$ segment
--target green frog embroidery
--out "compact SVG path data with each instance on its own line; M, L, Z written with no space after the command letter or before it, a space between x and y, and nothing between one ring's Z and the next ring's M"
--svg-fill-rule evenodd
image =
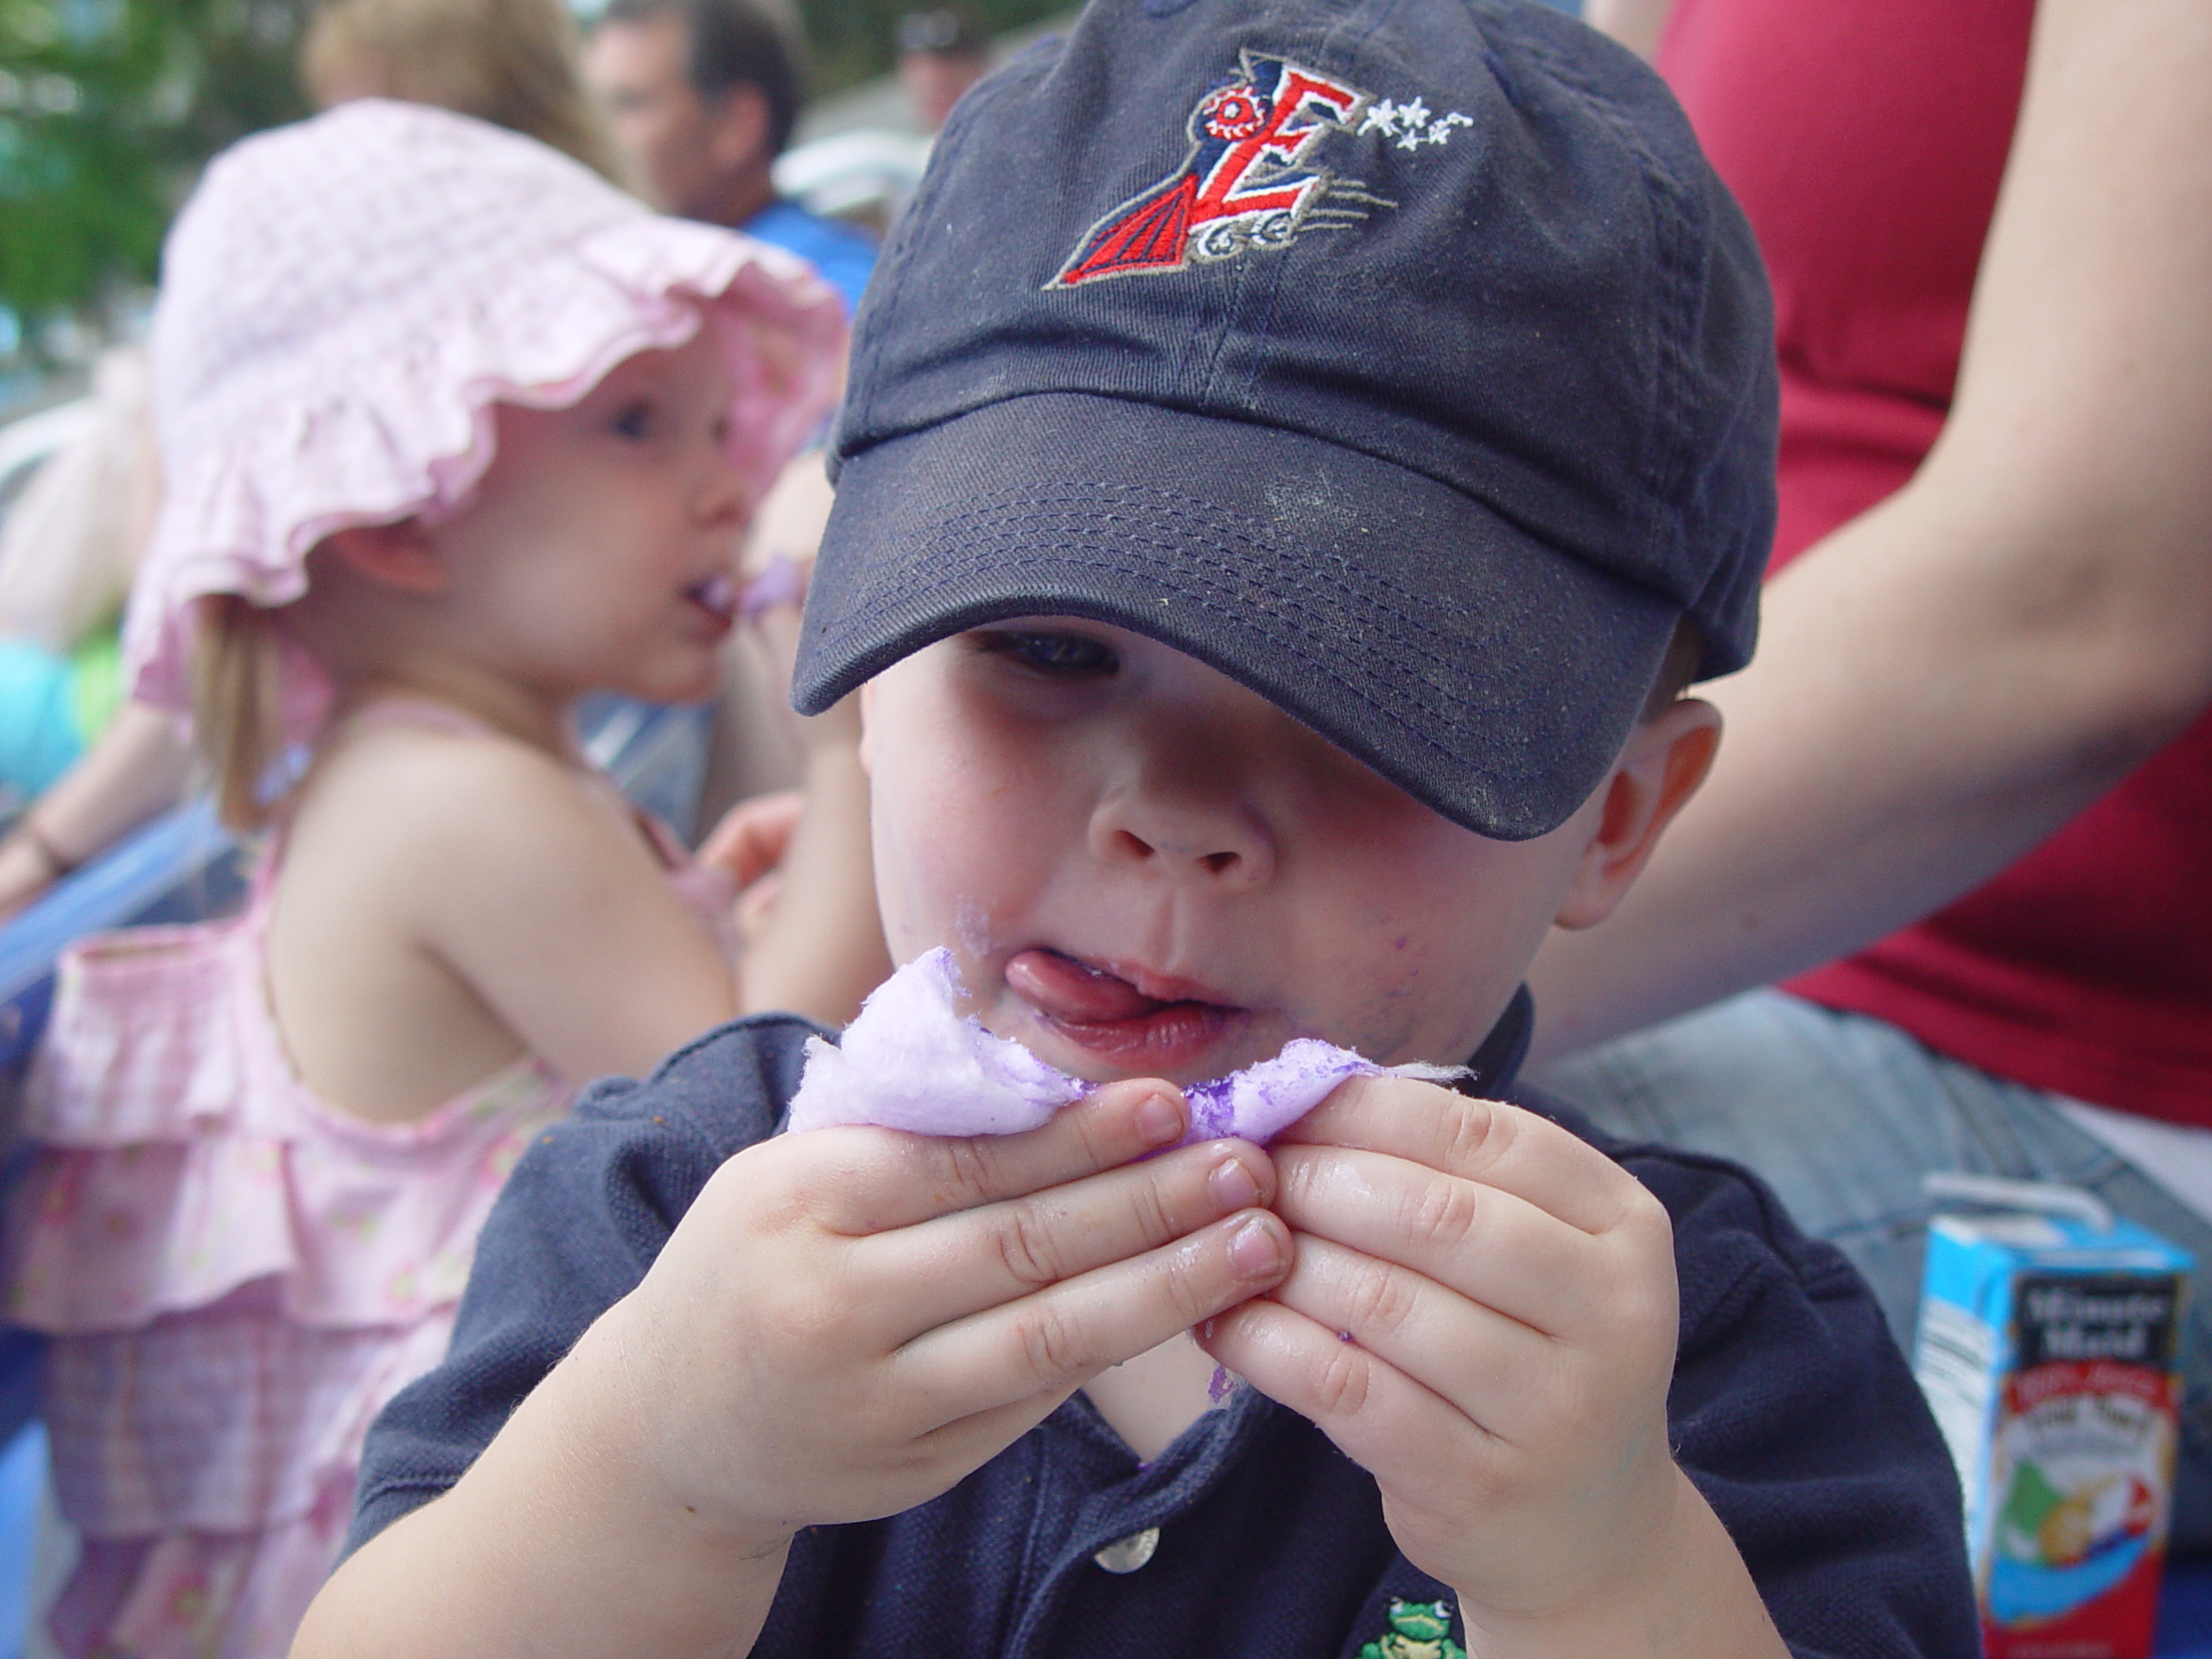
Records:
M1363 1644L1359 1659L1467 1659L1465 1649L1450 1639L1450 1603L1441 1600L1427 1603L1412 1603L1393 1597L1389 1611L1389 1630L1382 1638Z

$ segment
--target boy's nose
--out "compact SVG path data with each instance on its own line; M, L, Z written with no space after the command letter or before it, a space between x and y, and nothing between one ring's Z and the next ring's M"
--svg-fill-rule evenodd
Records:
M1193 880L1236 892L1261 886L1271 877L1274 865L1274 847L1263 827L1230 803L1214 807L1124 796L1104 802L1094 817L1091 839L1094 851L1106 861L1147 867L1172 878Z

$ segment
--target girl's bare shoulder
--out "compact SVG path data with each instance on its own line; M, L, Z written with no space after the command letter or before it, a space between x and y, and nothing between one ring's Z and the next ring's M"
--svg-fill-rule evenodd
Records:
M633 863L643 853L605 780L575 762L489 728L384 721L336 732L310 767L291 810L291 858L342 857L365 873L391 869L423 893L469 882L503 889L517 879L578 875L580 865L610 858Z

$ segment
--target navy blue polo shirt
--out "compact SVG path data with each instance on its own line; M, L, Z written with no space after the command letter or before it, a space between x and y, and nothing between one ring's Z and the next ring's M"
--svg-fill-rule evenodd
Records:
M1401 1556L1384 1522L1375 1482L1306 1421L1245 1387L1144 1466L1080 1394L943 1497L886 1520L801 1532L754 1654L761 1659L874 1659L947 1654L1225 1659L1420 1652L1433 1605L1452 1595ZM1660 1198L1674 1220L1681 1331L1669 1410L1676 1457L1730 1530L1793 1653L1840 1659L1976 1659L1979 1641L1951 1460L1869 1292L1840 1254L1797 1233L1756 1178L1711 1157L1609 1141L1556 1102L1509 1087L1528 1029L1525 996L1478 1056L1475 1089L1544 1111L1617 1158ZM680 1217L722 1160L776 1131L799 1073L806 1021L772 1015L731 1023L677 1052L650 1081L601 1083L521 1160L483 1233L448 1361L396 1398L368 1436L350 1548L454 1484L524 1398L601 1313L637 1285Z

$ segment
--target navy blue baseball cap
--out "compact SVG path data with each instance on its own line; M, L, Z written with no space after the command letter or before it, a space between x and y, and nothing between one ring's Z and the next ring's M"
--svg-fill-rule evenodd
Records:
M1522 840L1557 828L1603 779L1640 714L1679 623L1695 625L1705 678L1747 661L1772 520L1777 390L1769 296L1751 234L1660 79L1627 51L1530 0L1092 0L1068 36L1020 57L963 99L862 301L832 461L838 490L808 601L793 702L813 713L933 639L1012 615L1070 614L1139 631L1229 674L1449 818L1490 837Z

